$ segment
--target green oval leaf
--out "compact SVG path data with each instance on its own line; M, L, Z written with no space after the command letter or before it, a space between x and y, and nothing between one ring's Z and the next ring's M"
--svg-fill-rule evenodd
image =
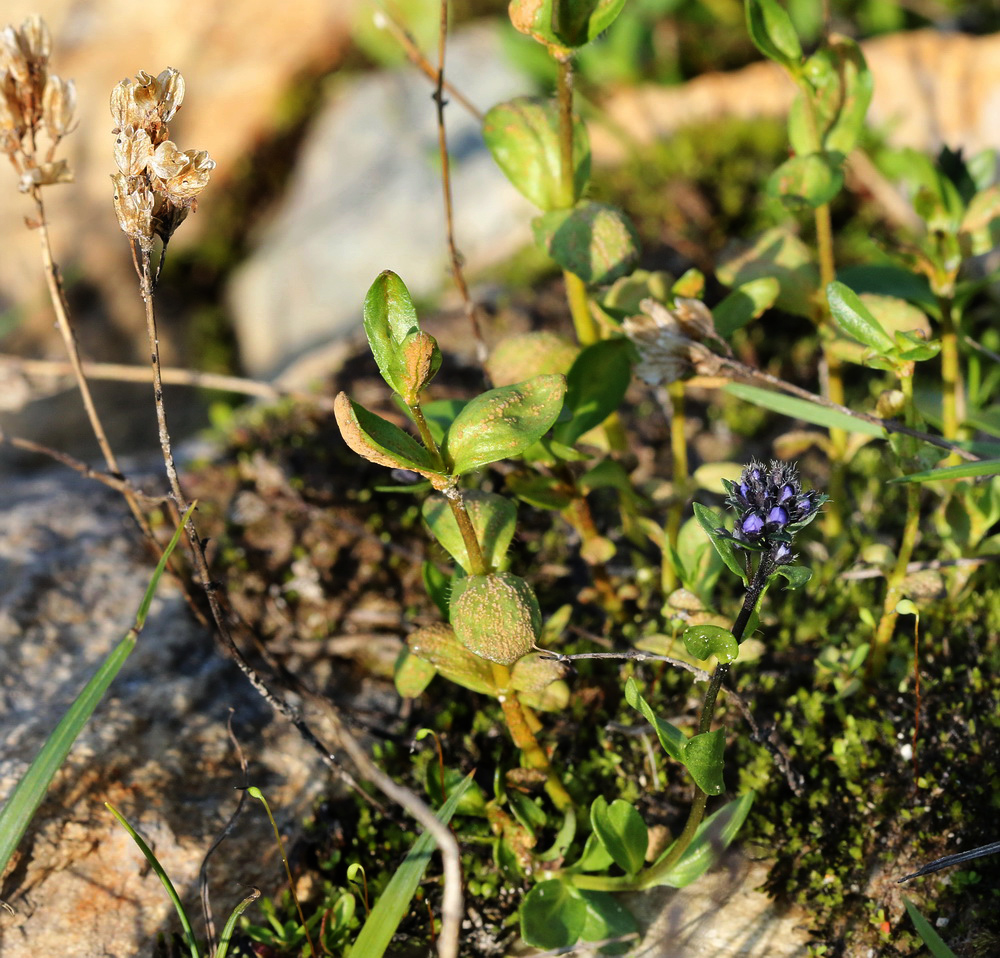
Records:
M835 281L827 285L827 297L831 312L839 327L849 335L881 356L888 356L894 349L894 342L853 290L842 283Z
M618 798L609 806L603 796L598 796L591 805L591 822L594 831L616 864L628 874L633 875L642 867L648 845L648 830L640 815L632 805Z
M838 83L837 96L837 110L824 138L823 146L827 150L846 156L856 147L873 93L873 78L860 47L853 39L839 34L832 34L828 41L831 53L835 60Z
M578 48L593 40L611 25L623 7L626 0L530 0L511 0L508 10L512 23L516 29L548 47Z
M449 430L445 442L445 455L452 462L455 475L461 475L489 463L518 455L545 434L555 421L561 410L566 389L565 377L554 374L539 376L520 384L493 389L471 400L458 415Z
M353 451L370 461L393 468L403 468L419 473L427 477L442 477L443 473L436 468L428 451L409 435L397 426L352 401L342 392L335 398L335 416L344 440Z
M493 695L497 693L489 663L466 649L458 641L453 630L442 622L415 630L407 639L407 645L411 654L429 663L445 678L472 691Z
M430 662L411 653L408 648L403 648L395 664L394 673L394 684L398 694L403 698L415 698L422 694L438 672Z
M574 118L573 141L573 163L574 171L573 194L568 203L561 182L558 109L553 100L539 98L520 97L493 107L484 117L483 134L486 144L498 165L513 185L540 209L548 211L572 205L581 196L590 176L590 148L586 128L579 119Z
M787 581L786 590L794 590L799 588L806 584L812 577L812 571L806 567L794 565L783 565L778 567L772 575L772 578L776 576L784 577Z
M691 655L700 660L704 660L714 655L720 663L729 663L735 661L739 653L739 644L731 631L714 625L702 624L688 627L682 637L685 647Z
M463 500L481 548L484 560L490 569L495 569L502 561L512 540L516 527L516 504L501 495L475 490L463 492ZM445 497L438 495L425 499L422 509L423 517L432 534L458 564L468 573L472 571L465 543L451 507Z
M587 283L593 285L607 284L631 271L639 257L639 240L635 228L627 214L611 205L587 201L570 211L558 210L537 217L532 224L537 244L543 248L560 267L578 276Z
M780 282L774 277L763 277L743 284L735 289L720 302L712 311L714 323L719 336L725 339L744 326L751 320L757 318L774 305L780 295Z
M778 198L793 209L804 206L814 209L831 201L841 190L844 182L840 164L831 153L811 153L792 157L777 168L768 180L767 189L769 194Z
M571 414L569 420L558 424L554 431L554 438L570 447L586 432L599 425L620 406L631 380L633 347L628 339L617 337L595 343L583 350L577 358L566 377L567 389L563 408Z
M434 338L420 330L416 311L407 288L400 277L389 269L379 275L368 290L363 307L363 323L367 338L380 372L387 384L411 405L416 402L418 393L437 371L441 362L441 355Z
M526 895L520 910L521 936L529 944L539 948L554 949L569 947L578 941L583 931L586 918L586 906L576 890L556 878L537 883Z
M802 56L802 49L792 21L784 9L774 0L746 0L746 14L748 30L755 45L765 56L789 68L798 66Z
M503 572L486 575L471 576L455 581L450 609L452 625L459 643L466 649L478 656L500 664L510 666L531 650L541 629L541 614L534 592L522 578Z
M714 731L694 735L686 744L682 761L696 783L707 795L720 795L724 789L723 780L723 757L725 742L725 730L720 728Z

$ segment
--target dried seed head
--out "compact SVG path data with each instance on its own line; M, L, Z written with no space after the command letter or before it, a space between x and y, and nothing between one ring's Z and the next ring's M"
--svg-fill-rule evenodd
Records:
M126 176L139 176L145 171L147 164L153 153L153 147L148 133L144 130L128 125L119 132L116 138L114 146L114 158L120 173Z
M42 108L43 120L49 137L55 142L72 131L77 99L75 84L72 80L66 81L55 75L49 75L43 94Z
M120 228L146 252L150 252L152 248L153 234L152 220L154 201L154 194L146 185L143 177L129 177L120 173L112 175L114 187L114 205Z
M637 370L638 375L650 384L670 383L694 374L715 375L720 369L720 358L702 342L707 339L717 340L728 352L728 348L716 333L710 311L700 300L677 298L673 310L655 300L646 299L641 302L642 314L626 319L623 324L624 331L639 349L641 360Z
M72 128L76 102L75 84L48 73L48 62L51 51L51 37L43 20L38 15L27 18L19 29L9 25L0 32L0 149L9 155L19 175L19 189L26 191L38 186L71 181L73 177L65 161L54 159L55 146ZM51 143L43 154L38 143L38 135L43 129Z
M216 164L205 151L182 151L170 140L167 125L183 102L185 87L183 78L177 70L169 68L154 76L142 70L134 80L124 79L111 92L110 105L114 126L115 143L114 154L119 174L113 177L115 184L115 205L123 231L140 242L144 251L150 251L154 234L166 242L196 204L196 198L205 187ZM118 176L140 180L143 193L141 208L144 215L147 207L145 193L153 197L148 206L150 216L140 224L149 231L142 239L133 229L136 224L127 196L136 192L136 186L123 193Z

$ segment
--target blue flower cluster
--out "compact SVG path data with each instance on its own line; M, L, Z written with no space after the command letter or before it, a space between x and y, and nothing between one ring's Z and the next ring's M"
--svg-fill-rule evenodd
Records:
M828 497L812 492L803 492L795 464L772 461L768 467L754 459L744 470L738 482L723 480L729 494L725 501L738 515L731 539L736 543L755 549L770 550L772 560L778 564L792 562L791 543L793 534L813 519Z

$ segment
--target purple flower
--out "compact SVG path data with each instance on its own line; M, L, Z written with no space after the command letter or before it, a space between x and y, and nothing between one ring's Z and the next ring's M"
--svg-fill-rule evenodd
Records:
M764 528L764 521L756 512L750 512L743 520L740 526L741 532L748 536L754 537L760 534Z
M787 511L781 505L775 505L769 512L767 516L767 523L770 525L776 525L780 527L787 525L789 518Z
M791 561L790 535L812 518L826 500L826 496L813 492L803 492L797 469L793 463L773 461L767 466L755 460L745 467L738 481L724 481L728 494L725 501L739 516L732 538L747 545L770 547L775 561L779 563Z

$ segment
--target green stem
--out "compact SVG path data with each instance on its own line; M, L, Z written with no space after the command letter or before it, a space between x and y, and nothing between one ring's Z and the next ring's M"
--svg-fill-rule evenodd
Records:
M941 356L942 394L942 433L946 439L953 440L958 438L961 422L964 417L961 374L959 360L957 328L953 311L953 304L950 298L939 298L939 305L941 313ZM953 463L951 456L946 464L957 464L957 458Z
M696 783L695 792L684 829L665 855L651 866L632 876L573 875L570 880L574 886L583 889L610 891L644 890L656 886L676 865L690 846L704 818L708 796ZM761 558L746 591L743 604L732 631L737 643L741 640L774 567L765 553ZM713 673L703 700L697 734L703 734L711 730L718 694L729 671L729 664L719 663Z
M573 801L549 762L548 757L538 743L528 723L527 717L515 690L510 687L511 673L507 666L497 663L491 663L492 674L498 697L512 740L523 756L526 766L546 773L545 788L553 803L561 812L573 807Z
M559 122L560 172L560 207L570 209L575 201L574 165L573 160L573 94L572 83L573 79L571 57L569 52L555 57L557 68L557 95Z
M685 389L682 381L678 380L666 386L670 401L670 426L672 461L673 495L668 511L665 532L667 543L676 550L680 530L689 492L689 466L686 431ZM669 556L668 550L664 548L664 553L661 576L664 593L669 595L678 585L677 572Z
M895 610L904 593L904 584L908 566L918 537L920 516L919 503L919 483L906 483L906 509L903 533L894 566L888 577L883 609L877 628L871 654L870 671L877 674L881 671L887 658L888 646L893 634L898 616ZM905 400L905 417L909 426L916 418L913 403L913 383L912 374L899 377ZM915 451L916 441L909 440L911 451Z

